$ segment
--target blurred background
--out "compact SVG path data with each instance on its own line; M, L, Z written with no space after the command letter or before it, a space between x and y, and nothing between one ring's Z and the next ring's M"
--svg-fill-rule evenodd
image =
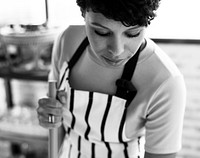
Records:
M38 125L36 112L37 100L41 97L46 95L47 87L47 76L49 69L51 57L51 53L53 42L61 30L72 24L83 24L84 22L75 1L63 0L0 0L0 96L0 158L47 158L47 152L48 131L42 128ZM184 120L183 139L182 137L183 145L182 150L178 153L177 158L199 158L200 152L200 115L198 114L200 110L200 23L199 19L200 11L199 7L200 5L200 0L162 0L160 7L157 12L157 16L149 27L147 36L151 38L169 55L179 68L183 74L185 79L187 91L187 100L186 111Z

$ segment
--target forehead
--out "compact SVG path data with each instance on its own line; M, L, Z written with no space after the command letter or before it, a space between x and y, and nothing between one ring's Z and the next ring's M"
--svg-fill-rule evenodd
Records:
M86 19L90 22L95 22L93 21L98 22L96 21L102 22L106 22L104 23L111 22L116 22L112 19L109 19L104 16L103 14L94 12L93 11L89 11L87 12L86 13Z
M103 14L99 13L91 12L93 11L89 11L87 12L86 12L85 16L85 20L87 24L91 24L96 23L100 24L106 27L111 29L112 30L116 28L117 29L124 29L122 30L126 29L124 30L129 29L137 28L139 27L138 25L132 26L128 26L130 27L125 26L119 21L114 21L116 20L106 18Z

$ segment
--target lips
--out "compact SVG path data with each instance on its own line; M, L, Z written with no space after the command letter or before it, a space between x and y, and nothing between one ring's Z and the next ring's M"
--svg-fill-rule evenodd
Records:
M118 60L110 58L103 56L102 57L106 63L110 64L111 65L115 65L113 66L119 65L124 62L125 59L116 59Z

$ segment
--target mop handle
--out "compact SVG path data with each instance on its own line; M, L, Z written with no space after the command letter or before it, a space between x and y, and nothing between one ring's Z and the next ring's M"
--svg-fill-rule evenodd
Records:
M48 158L59 158L57 157L58 153L58 129L56 128L52 129L49 129L49 134L48 149ZM48 94L50 98L56 98L56 81L51 81L47 82L50 84L48 86L49 90Z

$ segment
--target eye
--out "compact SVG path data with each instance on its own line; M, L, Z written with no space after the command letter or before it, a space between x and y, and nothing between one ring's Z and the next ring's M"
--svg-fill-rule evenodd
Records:
M132 38L137 37L140 35L140 32L136 33L137 34L133 33L135 34L131 33L126 33L126 35L128 38Z
M104 36L109 36L111 34L108 32L104 32L95 30L94 32L98 35L101 36L106 37Z

